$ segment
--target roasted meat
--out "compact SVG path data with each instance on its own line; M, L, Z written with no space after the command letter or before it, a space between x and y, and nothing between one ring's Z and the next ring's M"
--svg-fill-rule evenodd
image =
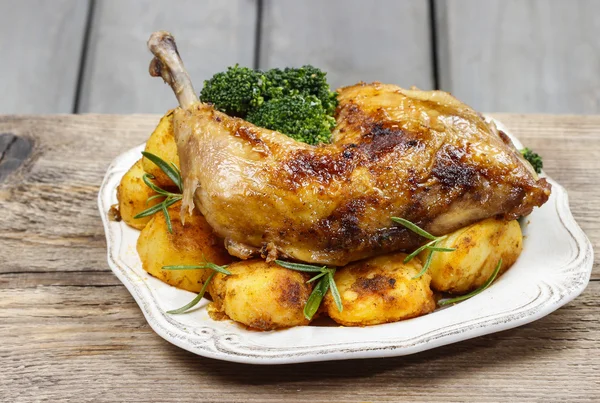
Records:
M361 83L340 89L333 144L313 146L297 142L283 134L255 126L241 119L231 117L198 100L171 36L165 32L156 32L149 39L149 47L155 56L149 71L172 86L181 106L174 111L175 134L184 182L183 208L191 211L196 205L217 234L224 238L230 253L243 259L261 253L270 260L278 256L308 262L339 266L375 255L401 250L410 250L424 243L419 236L392 222L391 217L404 217L436 235L445 234L483 219L495 217L511 220L529 213L548 199L551 186L543 179L539 179L505 134L498 131L479 114L447 93L440 91L406 90L393 85Z

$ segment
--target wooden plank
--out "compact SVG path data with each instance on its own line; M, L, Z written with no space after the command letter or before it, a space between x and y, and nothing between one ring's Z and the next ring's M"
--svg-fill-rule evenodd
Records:
M284 0L264 0L260 55L260 68L295 66L312 64L327 72L329 81L334 88L362 81L379 81L396 84L406 87L415 85L423 89L431 89L433 85L432 54L430 40L428 0L381 0L374 3L357 0L304 1Z
M119 154L146 140L159 119L157 115L118 116L114 115L78 115L74 116L32 117L26 118L0 117L0 133L8 133L25 138L33 145L32 153L19 169L0 182L0 206L6 214L0 214L0 251L11 250L10 254L0 252L0 272L107 271L104 235L96 205L97 192L109 162ZM567 188L574 216L590 238L596 251L600 249L600 190L597 185L597 173L600 169L600 116L496 115L526 144L543 154L546 172ZM597 256L592 277L600 280L600 260Z
M251 366L217 361L196 356L167 343L150 329L133 299L124 287L96 277L90 279L102 286L81 287L79 275L63 273L64 281L43 277L39 285L32 280L11 277L12 288L0 287L0 395L9 401L57 401L79 395L84 401L276 402L445 401L474 401L481 402L512 401L527 402L545 400L575 402L596 400L599 385L600 327L597 318L600 307L600 282L592 282L580 297L547 317L522 327L405 357L277 366Z
M24 0L18 1L0 0L0 52L2 59L0 66L0 76L2 76L2 95L0 99L0 113L69 113L73 111L78 75L89 1L71 0L55 0L51 2L42 0Z
M600 355L600 281L592 281L582 295L553 314L526 326L406 357L263 367L234 364L202 358L182 350L161 339L150 328L130 294L108 270L104 237L96 206L98 186L110 161L118 154L145 140L160 116L77 115L38 117L0 117L0 132L27 139L34 147L24 164L0 182L0 326L0 395L7 401L61 401L77 396L80 401L223 401L227 402L428 401L532 401L549 400L576 402L596 399L599 385ZM596 247L600 248L600 193L596 184L600 161L600 116L499 115L494 115L502 121L524 142L544 154L547 172L570 189L572 211ZM600 280L600 256L596 257L593 279Z
M96 2L83 83L80 112L117 113L150 112L163 113L177 104L170 89L158 79L149 76L148 69L151 56L145 45L152 31L168 30L176 37L179 50L198 91L205 79L235 63L252 66L254 55L256 0L227 0L162 2L151 0L105 0Z
M109 270L106 264L105 238L96 203L99 186L110 161L123 151L141 143L147 138L159 120L159 116L95 116L73 115L69 116L6 118L0 119L0 133L10 133L33 144L33 152L17 171L10 173L0 184L0 207L6 214L0 214L0 272L103 271Z
M442 87L477 109L485 111L512 112L575 113L600 113L600 44L597 39L600 35L600 2L589 0L562 1L558 0L487 0L436 0L437 29L440 55L439 66Z

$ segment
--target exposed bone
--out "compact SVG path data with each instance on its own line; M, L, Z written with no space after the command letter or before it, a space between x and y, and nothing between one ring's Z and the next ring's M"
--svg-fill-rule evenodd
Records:
M189 76L179 55L175 41L173 37L169 32L163 31L157 31L152 34L149 39L147 44L149 49L155 56L151 62L149 68L150 75L156 77L162 77L165 82L170 85L176 96L181 107L185 109L199 102L199 100L195 92Z

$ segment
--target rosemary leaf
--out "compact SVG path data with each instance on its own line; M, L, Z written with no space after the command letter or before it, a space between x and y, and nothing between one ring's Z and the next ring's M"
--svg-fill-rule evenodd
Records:
M343 312L343 306L340 294L334 279L335 270L333 269L328 271L328 273L330 289L332 296L337 307L339 312Z
M167 226L168 232L172 234L173 232L171 220L170 215L167 209L166 203L164 202L160 204L162 207L163 214L164 214Z
M147 204L151 201L157 198L164 197L166 196L162 194L157 194L152 196L151 196L146 200L146 204Z
M432 246L427 249L429 249L436 252L452 252L456 250L456 248L448 248Z
M207 263L203 265L177 265L163 266L161 270L171 270L169 271L178 270L188 270L207 269L211 269L217 272L221 273L225 275L232 275L225 267L227 266L221 266L211 263Z
M297 263L288 262L279 260L275 260L275 263L282 267L298 271L309 272L322 272L324 268L325 267L312 265Z
M400 224L414 232L428 239L433 240L437 240L438 238L417 226L417 225L405 219L397 217L392 217L391 219L395 222Z
M326 273L328 272L324 271L319 274L313 277L306 282L309 283L310 283L328 274Z
M182 195L176 195L166 199L163 203L167 206L165 207L169 207L182 199Z
M316 285L308 299L304 308L304 315L306 319L311 320L316 312L317 312L326 293L329 288L329 283L330 281L328 276L324 276Z
M135 216L134 215L134 219L137 219L149 216L154 214L162 210L162 207L163 203L159 203L159 204L154 205L147 209L139 213Z
M467 294L457 297L444 300L438 302L438 305L443 306L463 301L477 295L482 292L490 286L496 278L501 268L502 264L502 259L500 259L496 267L491 275L485 283L477 289Z
M206 262L206 266L211 269L225 275L230 275L233 274L226 269L227 265L221 266L215 264L210 262Z
M176 172L179 177L180 179L181 177L181 172L179 168L172 162L170 162L170 164ZM181 191L182 191L181 187L180 190Z
M167 311L168 314L179 314L184 313L196 305L201 301L203 297L206 292L208 285L216 274L216 272L212 272L205 282L199 294L189 303L180 308L173 310Z
M150 181L150 179L154 179L154 177L148 173L144 173L142 177L143 180L146 185L152 189L152 190L160 195L165 196L170 196L173 194L159 187Z
M433 254L434 251L430 249L429 253L421 271L415 276L411 279L417 279L424 275L427 271L428 270L432 260Z
M403 262L407 263L424 250L431 247L431 246L437 242L437 239L429 242L420 247L413 252L405 258Z
M181 176L178 169L174 169L174 164L169 164L167 163L159 157L149 152L143 151L142 153L144 157L146 157L160 168L178 188L181 193L182 191L182 183Z

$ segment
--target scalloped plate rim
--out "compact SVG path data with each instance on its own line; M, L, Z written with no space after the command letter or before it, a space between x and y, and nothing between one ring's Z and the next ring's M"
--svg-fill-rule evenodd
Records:
M564 228L574 241L578 251L576 257L565 266L573 266L575 276L563 294L556 298L547 300L528 308L537 298L524 305L489 318L479 317L445 328L437 329L406 340L368 340L342 344L324 344L317 346L291 346L277 348L258 346L238 340L241 336L231 333L218 334L210 322L203 323L198 332L190 331L160 309L156 299L147 283L139 278L132 268L115 258L115 250L120 251L123 246L123 223L112 226L107 214L120 179L129 166L122 166L124 160L144 149L143 144L120 155L111 163L103 180L98 197L98 204L107 240L107 260L112 271L125 286L134 298L152 329L160 336L169 342L193 353L210 358L249 364L280 364L364 358L375 358L407 355L480 336L513 328L538 320L574 299L586 288L590 278L593 264L593 251L591 243L574 219L569 208L567 191L560 185L547 176L553 187L553 195L556 199L556 212ZM492 118L500 129L508 134L518 147L523 147L517 139L509 133L501 123ZM343 331L352 332L362 328L348 328ZM434 313L422 317L434 317ZM401 322L379 326L395 325ZM543 290L539 284L541 296Z

